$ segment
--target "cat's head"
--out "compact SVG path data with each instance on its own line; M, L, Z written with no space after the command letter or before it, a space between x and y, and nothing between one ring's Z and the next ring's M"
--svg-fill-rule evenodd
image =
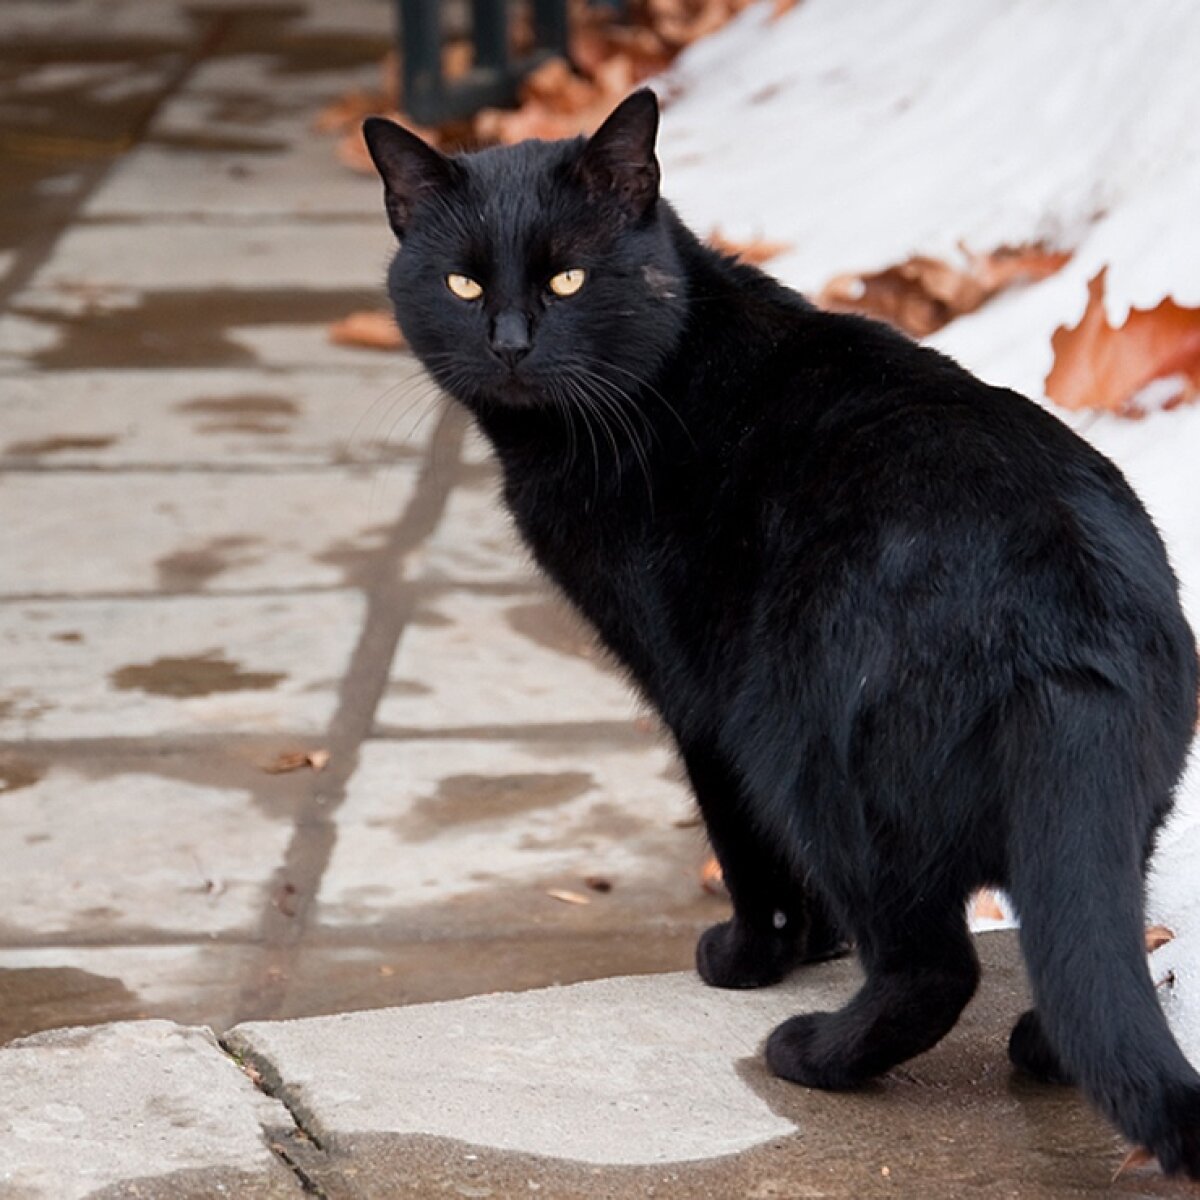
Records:
M498 405L604 403L648 382L677 342L684 322L685 284L670 230L669 211L659 196L659 168L653 151L659 113L654 93L644 89L627 98L592 137L550 142L533 141L449 158L412 133L383 118L369 118L363 127L367 145L385 186L386 210L400 245L389 274L389 288L399 324L414 352L451 395L477 409Z

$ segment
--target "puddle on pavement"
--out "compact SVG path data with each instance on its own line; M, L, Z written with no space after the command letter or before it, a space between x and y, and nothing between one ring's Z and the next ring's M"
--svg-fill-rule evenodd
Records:
M254 350L236 340L238 327L325 325L357 309L379 307L381 293L373 290L229 289L209 288L194 290L143 292L131 307L74 314L29 311L25 314L58 333L54 343L29 355L33 363L48 370L86 368L228 366L251 365L257 362Z
M14 754L0 751L0 797L23 788L33 786L47 773L45 766ZM0 706L0 716L4 715Z
M587 659L603 669L613 670L612 665L598 647L595 636L580 618L563 605L545 601L517 605L506 609L505 619L513 631L543 647L564 655Z
M257 556L237 552L259 543L261 539L240 535L231 535L212 539L204 545L191 550L180 550L159 558L154 562L161 590L174 592L200 590L228 569L259 561Z
M258 393L253 392L230 396L199 397L174 405L177 411L206 417L196 428L199 433L247 432L281 434L289 432L291 418L300 415L301 408L293 399L273 393Z
M223 692L270 689L286 678L286 673L252 672L243 671L239 662L224 659L218 650L190 657L163 657L148 663L127 665L112 672L109 678L118 690L137 690L152 694L181 698L202 696Z
M8 444L4 451L5 455L20 457L39 457L58 453L107 449L119 440L114 436L61 436L29 441L19 441Z
M528 773L497 775L465 774L450 775L440 781L434 794L418 800L408 814L388 821L388 825L406 841L426 840L456 826L498 820L560 805L585 794L596 785L593 776L586 772L570 771L554 773Z
M0 1043L47 1029L73 1025L95 1024L140 1016L144 1007L136 994L130 991L120 980L71 967L0 969Z

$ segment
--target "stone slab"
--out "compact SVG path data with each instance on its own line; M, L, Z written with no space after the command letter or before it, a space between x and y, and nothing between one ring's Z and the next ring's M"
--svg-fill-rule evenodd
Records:
M239 1025L229 1043L283 1083L282 1094L308 1130L326 1144L344 1134L430 1134L492 1147L598 1164L676 1162L730 1154L793 1132L791 1123L779 1117L737 1077L736 1062L753 1054L771 1024L793 1013L798 998L782 990L741 995L708 990L692 975L682 974L597 981L570 987L288 1022ZM838 971L809 986L805 999L819 1005L835 1004L847 991L845 973Z
M224 593L271 588L292 589L355 585L368 558L382 546L392 525L412 497L418 475L416 463L398 463L376 468L258 473L195 472L105 473L72 471L0 473L0 504L22 518L0 526L0 595L23 596L206 591Z
M631 689L598 650L593 636L563 604L540 590L508 596L449 590L426 599L410 626L404 631L392 671L392 684L376 712L380 729L444 729L485 726L507 728L529 723L632 721L640 709Z
M526 585L540 583L540 577L529 553L525 550L501 501L498 480L489 476L460 486L451 493L437 528L411 556L410 565L413 578L439 582L464 583L512 583Z
M258 1092L207 1030L156 1021L47 1032L0 1050L0 1091L5 1098L0 1115L0 1195L13 1200L74 1200L98 1196L185 1197L229 1195L264 1200L301 1197L299 1183L270 1150L262 1126L290 1124L282 1105Z
M137 945L69 945L0 947L0 1044L47 1029L152 1018L227 1028L237 1016L245 1020L245 1011L238 1013L242 986L259 953L251 946L204 941L189 943L152 943Z
M230 220L72 225L28 286L13 299L14 308L79 316L135 306L141 293L157 290L192 291L215 288L328 291L361 288L383 290L384 276L396 243L384 220L364 219L311 222L288 221L244 223Z
M166 930L185 937L239 931L252 935L269 900L272 876L280 866L293 829L291 821L262 812L249 791L196 785L150 773L122 773L94 780L72 769L56 768L29 786L0 791L0 860L8 864L0 880L0 928L7 936L69 933L113 936Z
M417 422L423 404L429 397L431 383L410 355L364 361L360 351L356 367L288 373L238 369L66 371L11 375L0 388L0 466L72 467L187 466L244 468L363 463L420 457L434 421Z
M376 179L350 170L336 159L334 137L314 132L312 119L321 106L351 91L379 91L382 73L377 65L348 69L293 73L282 70L277 55L245 53L208 61L189 77L187 90L171 98L156 114L143 143L123 158L89 199L83 213L89 218L170 217L191 213L206 219L222 216L270 216L355 215L383 220L381 189Z
M564 928L592 935L603 929L635 929L692 916L701 894L698 869L705 853L702 832L688 824L695 807L668 749L648 741L622 747L595 744L418 740L366 743L336 816L338 838L319 891L319 921L325 926L463 934L467 929ZM563 902L548 894L552 889L583 897L583 903ZM587 878L600 878L610 889L601 893L588 887Z
M320 735L334 712L339 686L357 638L364 611L363 598L356 592L333 591L271 596L175 597L135 600L13 602L0 605L0 652L5 668L0 690L0 740L133 737L173 734L283 733Z

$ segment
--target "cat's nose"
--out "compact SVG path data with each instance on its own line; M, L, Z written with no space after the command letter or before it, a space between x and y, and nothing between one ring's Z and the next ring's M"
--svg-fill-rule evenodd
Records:
M524 313L513 310L509 310L498 314L493 324L490 345L493 352L509 366L513 367L528 354L531 348L530 329L528 320Z

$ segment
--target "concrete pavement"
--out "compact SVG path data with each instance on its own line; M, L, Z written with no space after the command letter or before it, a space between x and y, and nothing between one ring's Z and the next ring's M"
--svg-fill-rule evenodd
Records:
M706 991L686 970L697 933L726 909L697 883L705 848L671 754L579 626L531 572L494 500L494 472L481 445L405 356L331 346L325 326L355 308L380 306L390 242L374 182L347 174L308 125L321 105L352 87L375 87L391 14L383 0L13 0L0 15L0 862L0 1198L267 1196L1034 1196L1174 1194L1145 1170L1108 1183L1118 1143L1071 1095L1010 1084L1001 1044L1021 997L1011 939L989 939L990 989L946 1045L862 1097L817 1097L767 1078L756 1051L773 1022L852 987L853 967L834 963L755 996ZM328 753L324 769L277 770L288 755Z

